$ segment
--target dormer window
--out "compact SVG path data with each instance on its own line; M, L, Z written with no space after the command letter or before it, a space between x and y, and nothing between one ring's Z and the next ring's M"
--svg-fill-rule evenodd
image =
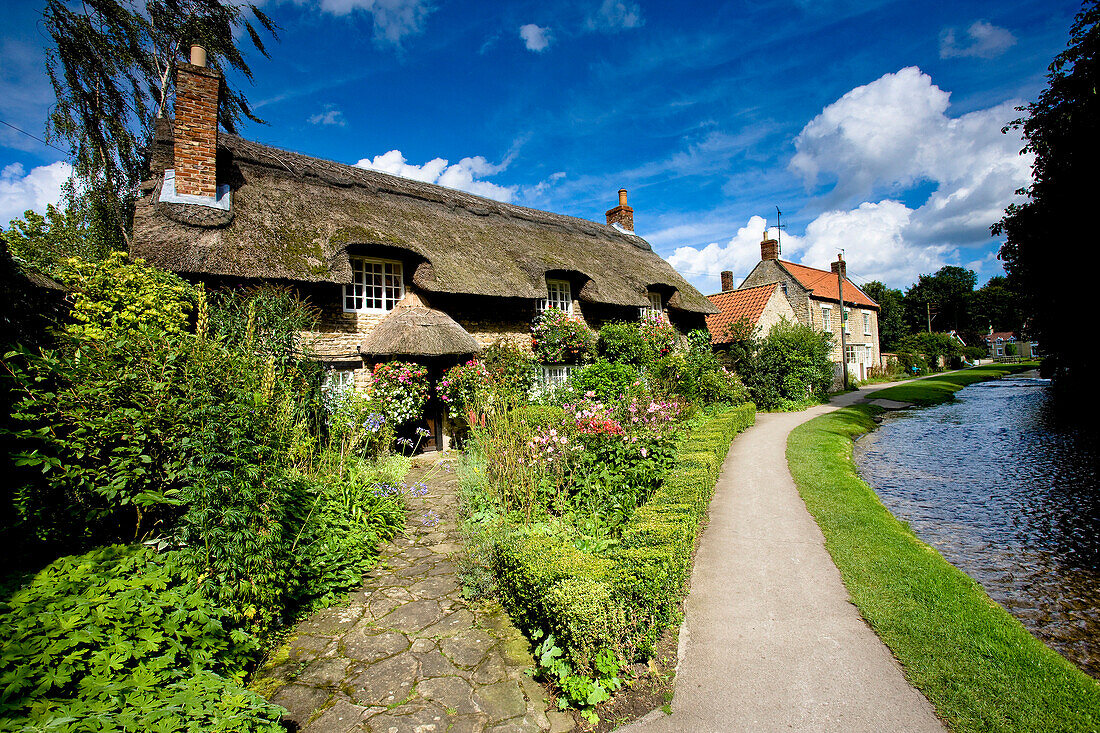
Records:
M540 312L553 308L563 311L568 315L572 317L572 302L570 281L547 279L547 289L548 297L539 301L538 307Z
M353 277L352 283L343 285L344 305L344 312L386 313L393 310L396 305L404 296L404 289L402 271L402 263L398 261L352 257L350 261Z
M639 317L643 319L647 317L659 317L663 315L662 298L660 292L648 291L648 297L650 304L646 307L639 308Z

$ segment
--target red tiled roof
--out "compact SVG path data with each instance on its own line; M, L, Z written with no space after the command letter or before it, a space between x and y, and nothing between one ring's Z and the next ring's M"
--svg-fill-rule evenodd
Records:
M706 315L706 325L711 334L712 343L719 343L729 326L742 318L746 318L750 323L755 324L762 313L765 306L779 285L778 283L771 283L766 285L724 292L707 296L711 303L719 309L719 313Z
M834 272L821 270L790 262L778 260L782 267L786 268L797 281L804 287L810 290L814 297L839 301L837 276ZM844 302L878 309L879 305L861 290L849 279L845 278L844 291Z
M984 339L987 344L994 340L999 338L1003 341L1016 340L1013 332L994 332L994 333L985 335Z

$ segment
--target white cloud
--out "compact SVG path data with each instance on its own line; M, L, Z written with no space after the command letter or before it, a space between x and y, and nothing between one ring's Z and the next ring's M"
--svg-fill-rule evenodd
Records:
M969 44L960 46L956 40L956 28L947 28L941 33L939 54L942 59L958 57L972 57L991 59L1001 55L1016 43L1017 39L1009 30L991 24L985 21L980 20L975 22L967 29L966 34L969 38Z
M22 217L27 209L43 214L48 204L55 204L62 198L61 186L71 177L72 169L68 163L59 161L48 165L35 167L28 174L20 163L13 163L0 170L0 227L6 228L10 220Z
M585 18L584 29L592 31L617 32L621 30L640 27L644 22L638 4L624 0L604 0L599 8L592 14Z
M376 41L398 45L405 37L419 33L422 29L425 21L434 8L430 0L293 0L298 4L316 7L323 11L340 17L355 12L366 12L372 16Z
M528 50L535 52L541 52L547 49L552 39L549 27L541 27L535 24L525 24L519 28L519 35Z
M308 122L315 125L344 127L347 123L345 118L341 110L333 104L325 104L322 110L308 118Z
M1032 157L1018 155L1023 143L1018 133L1001 134L1002 127L1016 115L1012 102L953 118L946 116L950 95L933 84L929 76L911 66L849 91L806 125L795 141L796 153L789 167L811 185L823 176L835 184L823 201L830 210L850 206L875 194L903 192L924 181L936 184L934 191L914 213L906 236L914 240L952 245L989 244L988 227L999 218L1005 206L1016 200L1015 190L1029 183Z
M676 248L673 254L667 258L672 266L707 293L716 292L720 289L720 272L727 270L733 272L736 286L748 274L760 259L760 243L766 228L766 220L759 216L754 216L725 243L713 242L701 248L686 246ZM784 234L782 238L783 258L789 258L789 253L796 251L803 245L800 237Z
M407 162L400 150L392 150L371 159L366 157L355 163L357 167L384 172L411 179L440 185L504 202L512 202L518 188L514 186L504 186L477 179L504 171L510 161L510 157L500 164L492 164L481 156L467 157L452 165L446 159L435 158L419 166Z

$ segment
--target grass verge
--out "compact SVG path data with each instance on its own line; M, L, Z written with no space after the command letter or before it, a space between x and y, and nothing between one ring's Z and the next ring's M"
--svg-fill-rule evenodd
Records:
M826 538L826 546L841 573L850 596L868 623L900 661L910 682L931 701L942 720L954 731L1100 731L1100 684L1032 636L1017 620L987 596L982 587L919 539L883 506L872 489L858 477L852 458L852 438L873 429L877 408L859 404L816 418L793 430L788 440L787 459L798 489ZM924 404L944 401L963 385L996 375L984 367L880 391L875 396ZM1019 371L1021 365L996 366L998 373Z
M871 399L886 399L926 406L951 400L955 392L971 384L1011 374L1038 368L1039 361L1010 364L999 364L980 366L928 377L876 391Z

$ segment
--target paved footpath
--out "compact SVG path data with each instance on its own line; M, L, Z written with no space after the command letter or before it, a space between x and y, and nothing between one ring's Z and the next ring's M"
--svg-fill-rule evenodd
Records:
M355 730L379 733L434 732L560 733L572 729L572 717L547 710L547 692L524 672L534 666L527 641L496 604L472 609L463 599L453 557L463 549L456 518L458 482L450 460L443 459L428 482L427 496L410 499L407 531L382 549L379 565L343 606L318 612L302 622L258 676L255 686L291 712L286 721L308 733L342 733ZM414 481L437 458L425 455L408 479Z
M727 455L711 506L709 523L701 539L686 603L671 716L658 710L622 730L631 733L749 731L944 731L929 702L906 681L899 665L850 602L839 572L825 549L823 535L803 504L786 465L786 437L794 427L812 418L864 398L870 389L842 395L829 404L798 413L757 414L757 423L738 437Z

